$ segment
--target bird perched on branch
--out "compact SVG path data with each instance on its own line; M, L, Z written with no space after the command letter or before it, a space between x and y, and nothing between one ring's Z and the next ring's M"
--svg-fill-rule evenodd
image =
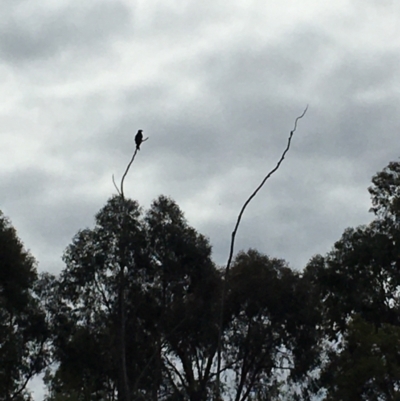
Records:
M142 130L138 130L138 131L135 137L136 149L139 150L140 150L140 146L143 140L143 137Z

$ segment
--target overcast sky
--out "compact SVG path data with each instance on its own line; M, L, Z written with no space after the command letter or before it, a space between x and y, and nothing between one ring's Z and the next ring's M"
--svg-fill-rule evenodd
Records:
M218 265L227 262L230 235L241 205L279 159L296 118L309 105L308 113L300 120L289 152L279 171L269 181L246 210L237 238L237 250L253 247L268 255L283 258L295 269L302 269L315 253L327 253L346 227L367 223L372 219L368 189L373 175L399 156L400 102L400 2L393 0L362 0L328 2L316 0L233 0L193 1L175 0L95 0L83 2L68 0L3 0L0 4L0 209L11 219L25 245L39 262L38 269L57 273L64 267L60 256L78 230L93 226L94 216L115 191L110 177L120 178L134 150L134 135L140 127L150 139L144 143L126 180L125 193L146 208L160 193L173 197L184 212L190 224L210 238Z

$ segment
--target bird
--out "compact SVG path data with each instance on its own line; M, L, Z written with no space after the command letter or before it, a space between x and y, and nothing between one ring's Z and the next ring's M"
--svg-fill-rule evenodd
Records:
M135 137L136 149L139 150L140 150L140 146L143 140L143 137L142 130L138 130L138 131Z

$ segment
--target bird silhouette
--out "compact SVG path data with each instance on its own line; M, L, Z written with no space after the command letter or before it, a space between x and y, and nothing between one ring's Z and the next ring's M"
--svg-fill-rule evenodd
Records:
M143 140L143 137L142 130L138 130L138 131L135 137L136 149L139 150L140 150L140 146Z

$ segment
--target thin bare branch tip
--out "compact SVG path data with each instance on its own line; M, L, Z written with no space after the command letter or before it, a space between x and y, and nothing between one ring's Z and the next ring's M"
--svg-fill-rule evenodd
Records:
M115 182L114 173L112 176L112 180L115 188L117 191L118 195L121 195L120 191L117 186Z
M296 131L297 127L298 120L302 119L305 115L308 109L309 105L307 103L306 107L301 115L296 118L295 121L294 127L291 133L293 134Z

